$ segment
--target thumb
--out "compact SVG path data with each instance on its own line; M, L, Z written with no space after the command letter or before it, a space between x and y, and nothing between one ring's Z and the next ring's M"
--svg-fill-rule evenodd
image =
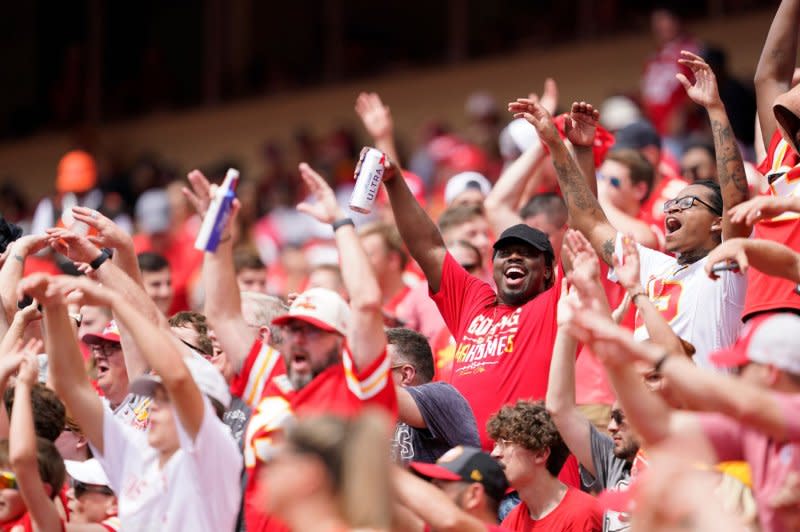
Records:
M688 79L685 75L681 73L677 73L676 76L678 80L682 85L687 92L691 89L692 85Z

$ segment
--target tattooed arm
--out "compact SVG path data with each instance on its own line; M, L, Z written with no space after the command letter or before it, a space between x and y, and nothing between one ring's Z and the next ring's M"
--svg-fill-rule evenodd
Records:
M584 234L598 254L607 264L611 265L615 247L616 229L611 225L573 157L561 139L549 113L536 102L529 99L520 99L509 104L509 110L515 113L515 117L523 117L536 127L540 139L547 144L550 150L552 162L557 173L560 188L569 213L569 226Z
M738 237L749 237L749 228L745 223L733 224L727 212L733 207L749 199L749 190L742 158L724 106L719 96L715 75L709 66L702 58L688 51L682 51L679 63L691 69L695 78L694 85L682 74L676 75L686 90L688 95L693 101L707 110L712 128L716 154L718 175L723 201L722 226L722 240Z

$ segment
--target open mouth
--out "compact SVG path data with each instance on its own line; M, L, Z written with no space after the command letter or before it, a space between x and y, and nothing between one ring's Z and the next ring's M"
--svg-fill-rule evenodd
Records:
M294 373L308 373L310 370L310 362L308 358L305 354L293 354L290 359L290 365Z
M523 281L527 274L525 269L518 265L509 265L504 271L505 280L507 285L512 286L516 286L522 284Z
M665 220L665 227L667 234L671 234L677 231L682 227L682 223L678 219L673 216L668 216Z

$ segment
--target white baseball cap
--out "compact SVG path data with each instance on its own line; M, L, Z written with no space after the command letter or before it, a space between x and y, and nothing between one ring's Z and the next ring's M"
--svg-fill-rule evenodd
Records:
M488 179L483 175L474 171L466 171L457 174L450 178L445 186L444 195L445 203L448 205L452 203L455 198L470 188L478 190L485 196L491 191L492 186Z
M108 478L103 468L97 459L92 458L85 461L64 460L64 464L67 472L74 480L87 484L106 486L111 486Z
M347 335L350 313L349 306L339 294L326 288L316 287L305 291L296 298L292 304L288 313L273 319L272 324L282 326L294 320L303 321L328 332L336 332L343 335Z
M720 350L711 354L710 359L716 366L723 368L739 367L751 362L770 365L787 372L800 375L800 326L800 316L790 313L776 313L755 317L745 325L737 342L729 348Z
M182 358L199 389L202 393L219 402L226 410L230 407L231 397L228 385L219 370L202 357L196 356ZM129 391L136 395L153 396L156 388L162 385L162 379L159 375L147 374L134 379L130 384Z

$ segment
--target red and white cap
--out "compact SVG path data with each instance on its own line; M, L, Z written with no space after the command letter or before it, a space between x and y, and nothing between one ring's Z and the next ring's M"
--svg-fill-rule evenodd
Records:
M106 325L102 332L99 334L87 334L82 337L83 342L88 345L110 342L120 343L120 333L115 320L111 320Z
M710 359L716 366L723 368L730 368L742 366L750 362L771 365L779 369L800 375L800 316L789 313L774 313L759 316L747 322L736 343L731 347L717 351L711 354Z
M347 334L350 312L349 306L339 294L328 289L316 287L305 291L296 298L292 304L288 313L274 319L271 324L280 326L285 325L294 320L298 320L306 322L325 331L336 332L343 335Z

